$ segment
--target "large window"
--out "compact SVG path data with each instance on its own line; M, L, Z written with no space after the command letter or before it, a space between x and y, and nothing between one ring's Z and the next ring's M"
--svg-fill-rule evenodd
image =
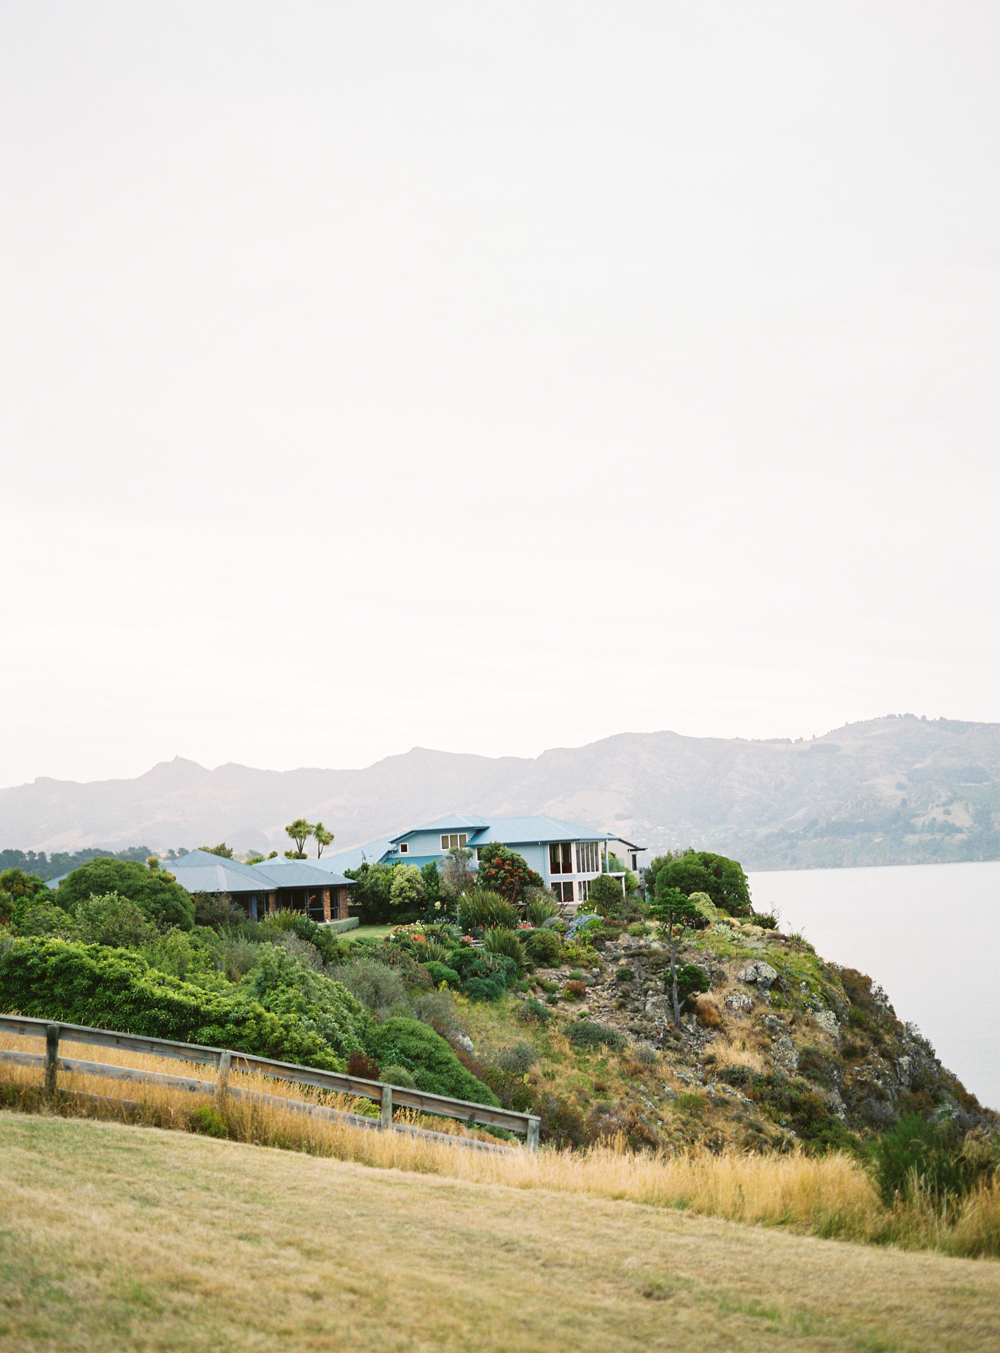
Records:
M572 846L571 842L551 843L549 848L550 854L550 873L554 875L565 873L573 873Z
M556 897L563 903L572 903L574 900L574 885L572 881L558 882L553 882L551 886Z
M577 860L577 873L596 873L600 871L599 846L597 842L577 842L576 846Z
M467 842L467 833L460 833L458 834L442 834L440 839L442 851L447 851L453 849L460 848L465 849Z

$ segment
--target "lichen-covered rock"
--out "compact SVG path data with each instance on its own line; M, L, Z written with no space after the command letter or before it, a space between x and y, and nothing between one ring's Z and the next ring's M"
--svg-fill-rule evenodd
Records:
M734 992L727 995L724 1002L727 1009L730 1013L736 1015L745 1014L751 1011L753 1007L752 999L744 993L740 992Z
M778 977L778 972L770 965L762 960L758 960L744 966L738 974L739 980L749 984L756 984L760 992L768 992Z
M839 1022L833 1012L828 1010L819 1010L813 1012L813 1020L823 1032L835 1038L839 1034L840 1028Z

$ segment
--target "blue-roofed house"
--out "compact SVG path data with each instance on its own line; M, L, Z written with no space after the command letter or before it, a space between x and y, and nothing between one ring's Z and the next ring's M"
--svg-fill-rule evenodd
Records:
M454 814L398 835L309 864L334 869L358 868L363 859L388 865L407 863L419 866L441 860L452 848L471 848L477 862L484 846L498 842L519 853L565 903L578 905L587 899L591 882L603 872L621 873L609 868L612 854L634 871L643 848L618 836L543 816L500 818Z

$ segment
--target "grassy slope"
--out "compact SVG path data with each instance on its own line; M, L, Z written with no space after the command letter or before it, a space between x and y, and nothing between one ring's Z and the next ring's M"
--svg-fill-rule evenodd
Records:
M4 1186L0 1196L0 1349L37 1350L283 1349L492 1349L523 1353L689 1346L705 1350L808 1349L885 1351L994 1350L1000 1340L1000 1266L828 1242L613 1201L405 1174L151 1129L3 1113L0 1120Z

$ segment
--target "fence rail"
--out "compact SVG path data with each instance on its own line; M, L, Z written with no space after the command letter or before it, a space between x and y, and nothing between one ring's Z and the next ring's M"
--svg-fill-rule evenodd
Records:
M46 1039L46 1053L0 1052L0 1062L44 1068L46 1091L55 1092L59 1070L128 1081L162 1084L190 1092L246 1099L258 1095L264 1102L278 1099L227 1084L232 1068L292 1083L368 1099L381 1104L380 1120L372 1120L317 1105L297 1106L306 1102L282 1099L281 1104L295 1106L295 1111L359 1119L366 1125L427 1135L452 1143L469 1144L469 1140L393 1123L393 1106L456 1119L468 1125L493 1126L525 1135L528 1150L537 1150L540 1119L534 1115L482 1105L417 1090L223 1049L20 1016L0 1015L0 1032ZM217 1078L212 1082L96 1062L86 1062L59 1057L59 1041L114 1048L214 1066Z

